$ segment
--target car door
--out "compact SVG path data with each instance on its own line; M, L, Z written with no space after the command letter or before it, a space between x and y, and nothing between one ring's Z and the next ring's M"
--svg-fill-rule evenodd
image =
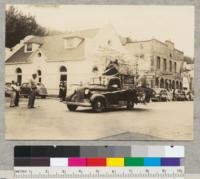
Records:
M115 78L113 79L111 79L108 84L108 91L105 95L107 100L110 105L117 105L119 101L119 97L121 92L121 88L119 79Z

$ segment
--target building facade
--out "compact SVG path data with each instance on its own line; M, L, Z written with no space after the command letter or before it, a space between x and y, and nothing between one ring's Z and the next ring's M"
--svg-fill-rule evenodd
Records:
M64 81L67 85L68 89L70 89L72 85L82 84L88 81L92 75L97 75L102 73L107 63L111 60L116 59L120 60L120 56L125 56L126 51L122 45L120 40L117 34L111 25L107 25L102 28L96 29L90 29L51 36L41 37L37 37L31 36L30 38L26 38L16 45L15 52L5 60L5 82L17 81L21 84L30 80L32 73L37 73L37 78L38 82L42 82L47 88L49 94L58 94L60 81ZM126 63L122 60L125 65Z
M175 89L182 89L183 85L183 79L181 75L181 74L183 67L183 62L184 54L182 51L178 50L174 47L174 43L170 41L165 41L165 43L162 42L155 39L150 39L152 40L140 41L136 41L128 43L125 44L125 47L133 57L134 60L135 58L135 66L136 72L140 75L144 75L146 78L148 84L153 88L158 87L158 88Z

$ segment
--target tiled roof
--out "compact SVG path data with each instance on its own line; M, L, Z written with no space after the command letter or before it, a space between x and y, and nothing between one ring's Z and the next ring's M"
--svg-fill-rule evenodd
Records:
M9 57L6 61L6 63L29 63L30 61L30 57L34 54L32 53L27 53L23 52L26 50L24 50L25 46L22 47L15 53Z
M69 32L57 35L41 37L34 37L30 39L26 42L24 43L35 43L40 44L40 48L39 48L47 57L47 61L58 61L73 60L80 59L84 58L85 54L85 38L91 38L95 37L99 30L100 29L87 29L89 30L85 30L73 32ZM35 52L31 53L25 53L24 49L24 45L22 48L15 53L9 58L7 59L6 63L26 63L30 61L30 58L32 54L33 56ZM77 47L73 48L64 48L64 38L68 38L66 37L78 37L82 38L81 42L80 43Z

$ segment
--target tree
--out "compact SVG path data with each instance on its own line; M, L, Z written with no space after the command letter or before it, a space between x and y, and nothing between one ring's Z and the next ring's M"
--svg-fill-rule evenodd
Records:
M37 23L34 16L29 15L25 15L21 12L16 9L16 8L12 6L11 5L7 11L6 9L6 47L10 48L17 44L18 43L25 37L29 35L31 35L44 36L48 34L47 30L43 27L38 24Z

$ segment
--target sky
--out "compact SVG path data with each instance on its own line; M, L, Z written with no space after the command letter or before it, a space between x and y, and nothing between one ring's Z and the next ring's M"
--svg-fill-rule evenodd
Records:
M25 14L29 14L34 16L39 24L43 26L52 30L65 31L71 31L92 28L99 28L105 26L103 25L112 24L115 30L119 35L126 36L131 36L135 40L145 40L155 38L161 41L170 40L174 42L176 48L184 52L184 54L193 58L194 56L194 6L157 6L159 5L154 6L146 5L147 6L131 5L126 6L122 5L42 5L38 4L32 5L18 4L14 6ZM10 6L8 4L7 8Z

